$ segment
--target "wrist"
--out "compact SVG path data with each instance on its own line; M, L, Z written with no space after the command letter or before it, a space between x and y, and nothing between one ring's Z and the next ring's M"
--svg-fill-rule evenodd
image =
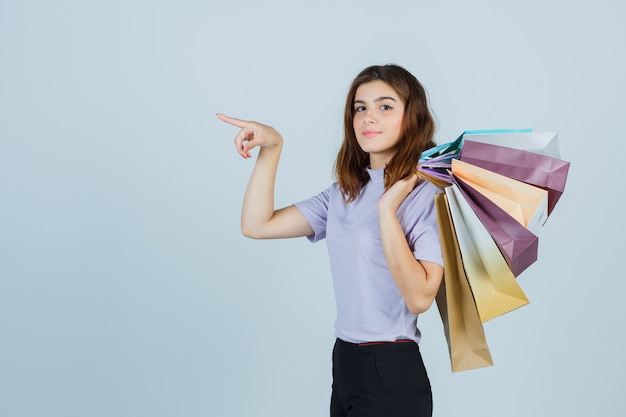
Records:
M277 132L270 142L261 147L264 148L274 148L276 147L281 148L283 143L283 139L281 135Z
M379 204L378 209L378 214L380 219L387 218L397 218L396 213L398 208L390 205L387 205Z
M282 138L279 139L271 143L265 144L260 147L260 151L265 153L266 152L280 152L282 149L283 143Z

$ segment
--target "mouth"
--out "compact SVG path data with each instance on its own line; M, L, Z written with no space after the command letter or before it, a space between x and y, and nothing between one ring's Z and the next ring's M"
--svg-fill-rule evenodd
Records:
M380 134L382 132L377 131L369 130L362 132L362 135L367 138L372 138Z

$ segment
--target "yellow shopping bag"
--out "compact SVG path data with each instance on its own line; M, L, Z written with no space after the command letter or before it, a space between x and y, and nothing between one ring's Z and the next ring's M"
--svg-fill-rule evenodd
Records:
M449 209L459 247L466 276L472 291L480 318L483 323L493 318L506 313L527 304L528 300L518 283L499 249L487 230L457 187L454 183L445 189Z

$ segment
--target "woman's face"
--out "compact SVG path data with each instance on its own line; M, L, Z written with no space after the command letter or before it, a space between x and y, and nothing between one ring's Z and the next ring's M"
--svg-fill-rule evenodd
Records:
M370 168L375 169L382 169L396 153L400 139L403 133L403 120L405 104L394 89L384 82L377 80L360 85L356 91L355 100L353 104L354 110L353 126L357 140L362 150L370 155Z

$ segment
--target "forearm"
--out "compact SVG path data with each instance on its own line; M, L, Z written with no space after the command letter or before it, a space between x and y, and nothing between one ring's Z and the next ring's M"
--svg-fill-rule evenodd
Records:
M262 234L263 227L268 224L274 213L274 187L276 175L282 147L282 141L272 146L261 148L260 150L244 196L242 211L241 224L242 233L247 236L252 237L257 237Z
M407 242L402 228L395 213L390 210L379 210L379 216L380 228L383 251L391 274L402 295L409 310L414 313L421 313L430 307L438 289L441 279L437 276L429 276L428 272L421 263L416 259Z

